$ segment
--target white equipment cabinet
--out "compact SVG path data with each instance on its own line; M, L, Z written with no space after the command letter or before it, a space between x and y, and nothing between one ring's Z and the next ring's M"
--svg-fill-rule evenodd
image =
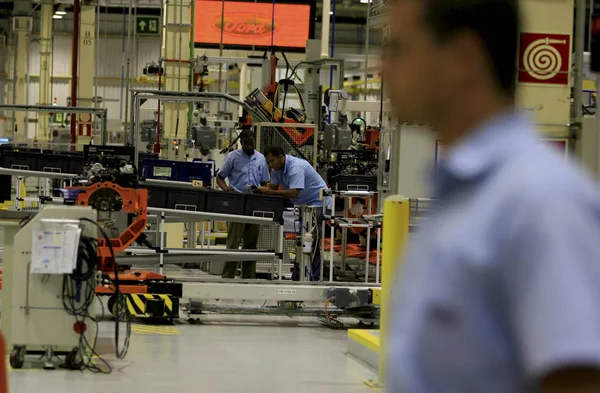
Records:
M47 206L34 215L14 236L12 258L4 258L4 271L5 281L10 280L13 284L4 289L2 303L8 302L10 307L3 307L2 320L2 329L10 332L11 367L22 368L26 352L45 352L45 368L54 368L53 357L56 352L67 352L66 363L78 361L86 354L80 353L80 336L76 331L76 317L66 312L63 301L63 283L65 278L65 274L32 274L31 269L34 231L38 228L67 224L80 225L83 229L82 236L97 238L96 231L91 225L81 225L81 217L96 221L96 212L88 207L60 206ZM87 322L85 336L92 342L96 332L94 324ZM72 304L79 306L83 305L84 294L87 288L86 283L82 283L80 290L81 294ZM96 316L92 301L88 309L89 315Z

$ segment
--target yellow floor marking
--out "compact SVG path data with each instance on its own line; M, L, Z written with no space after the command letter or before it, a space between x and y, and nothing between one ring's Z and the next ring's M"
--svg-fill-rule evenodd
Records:
M132 332L139 335L179 335L182 333L176 327L170 326L156 326L142 325L136 324L132 326Z

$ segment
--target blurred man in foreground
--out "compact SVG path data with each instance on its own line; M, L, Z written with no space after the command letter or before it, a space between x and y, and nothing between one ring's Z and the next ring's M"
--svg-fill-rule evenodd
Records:
M394 288L386 376L388 393L600 393L600 199L591 181L537 138L533 125L515 110L515 86L519 24L518 0L392 0L391 36L384 53L384 78L400 121L428 122L445 145L445 156L433 179L438 204L433 214L412 237L406 253L399 284Z

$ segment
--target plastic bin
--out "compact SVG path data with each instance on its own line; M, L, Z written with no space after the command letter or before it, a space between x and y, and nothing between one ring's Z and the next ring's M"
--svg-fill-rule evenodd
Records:
M185 188L186 189L168 188L166 207L170 209L193 211L205 211L207 199L207 193L205 190Z
M246 195L245 211L245 215L249 216L271 218L278 221L283 220L284 202L284 198L275 196L270 196L251 194Z
M211 191L206 193L207 198L206 203L206 212L237 215L245 215L245 206L246 194L235 193L231 192Z
M2 156L2 167L10 169L14 169L29 170L35 171L40 170L38 163L38 155L35 153L16 151L5 151Z
M148 190L148 206L156 208L167 208L167 201L168 189L163 187L151 186L147 186L145 185L142 187Z
M377 191L377 177L369 175L340 175L333 178L334 182L336 191Z
M71 157L67 155L51 154L39 154L38 159L38 167L40 171L44 172L65 173L69 173L70 167Z

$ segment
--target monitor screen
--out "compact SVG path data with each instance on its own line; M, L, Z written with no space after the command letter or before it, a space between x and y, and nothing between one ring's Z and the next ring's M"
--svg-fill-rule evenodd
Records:
M172 168L170 167L163 167L155 166L153 169L153 176L156 177L171 177L172 173Z
M309 2L297 4L283 3L262 2L238 1L229 0L224 2L224 18L222 18L222 11L223 3L219 0L196 0L194 42L201 46L219 46L222 36L225 47L263 47L276 46L288 49L305 49L306 41L311 38L314 24L314 3Z

